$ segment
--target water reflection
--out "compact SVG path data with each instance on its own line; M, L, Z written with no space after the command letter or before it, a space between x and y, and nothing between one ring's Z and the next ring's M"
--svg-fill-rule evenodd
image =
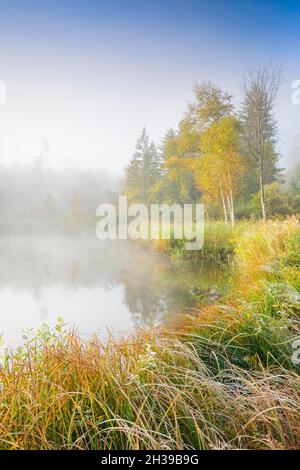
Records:
M102 333L108 328L118 334L137 326L150 326L162 322L168 314L175 314L195 304L191 291L201 288L205 290L216 285L222 276L218 270L195 267L188 263L171 263L169 259L131 242L102 242L93 238L52 237L46 238L13 236L0 238L0 330L8 342L14 344L18 342L23 328L31 326L36 327L44 320L53 325L58 316L63 316L70 324L74 324L83 334Z

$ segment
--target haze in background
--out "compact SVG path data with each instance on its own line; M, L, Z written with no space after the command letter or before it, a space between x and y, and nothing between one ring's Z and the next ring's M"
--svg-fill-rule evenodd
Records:
M142 127L146 126L156 143L171 125L176 126L191 96L193 83L208 78L223 88L235 94L238 105L243 72L249 66L272 62L283 67L285 74L277 109L280 131L280 149L285 165L298 133L300 108L291 103L291 82L300 78L299 40L300 4L295 1L215 1L173 0L157 1L71 1L67 0L47 2L13 0L9 2L0 1L0 79L5 81L7 86L7 105L0 105L0 163L30 163L40 154L42 136L49 140L48 164L53 167L106 168L111 172L120 173L132 154L136 139ZM298 150L292 150L292 159L297 159Z

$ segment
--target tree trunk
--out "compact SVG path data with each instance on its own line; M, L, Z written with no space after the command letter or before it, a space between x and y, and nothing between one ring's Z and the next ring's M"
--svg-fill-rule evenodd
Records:
M261 201L262 217L265 222L266 220L266 211L265 194L264 181L263 170L263 166L261 161L259 171L260 189Z
M229 213L232 226L234 226L234 221L235 223L234 216L233 203L232 199L228 196L227 197L227 201Z
M232 194L230 198L231 200L231 219L232 225L234 228L235 224L235 219L234 204Z
M221 191L222 205L223 205L224 215L226 225L228 225L228 219L226 205L223 193L223 191Z
M230 186L230 203L231 215L231 219L232 225L234 228L235 222L235 217L234 208L233 193L231 183Z

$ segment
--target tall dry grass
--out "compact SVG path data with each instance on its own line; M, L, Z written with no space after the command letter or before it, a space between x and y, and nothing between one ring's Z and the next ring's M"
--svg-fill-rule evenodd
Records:
M202 352L194 341L183 341L173 337L153 336L146 333L140 337L118 343L111 341L105 346L95 339L85 343L74 334L70 334L61 341L57 339L50 344L41 340L23 358L15 359L1 371L1 411L0 444L2 449L196 449L262 448L269 449L284 448L298 448L300 444L300 379L297 373L279 367L269 370L260 364L250 371L232 364L225 355L221 364L222 355L218 352L219 371L210 367L209 352Z

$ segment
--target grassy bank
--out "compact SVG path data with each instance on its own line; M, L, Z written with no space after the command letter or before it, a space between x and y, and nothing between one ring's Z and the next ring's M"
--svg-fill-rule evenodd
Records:
M192 314L178 317L173 324L155 331L146 331L118 341L111 339L105 344L94 338L86 342L59 324L53 333L43 328L36 336L27 339L25 346L12 356L4 358L0 376L0 448L19 449L77 449L226 449L237 448L260 449L291 449L300 447L300 384L299 367L293 359L293 342L300 338L300 226L294 219L286 222L240 226L228 235L227 241L232 250L233 274L232 289L219 304L202 307Z
M233 255L237 236L242 230L246 230L246 224L240 224L235 228L232 227L222 222L206 222L204 229L204 245L201 250L189 251L185 250L186 241L188 240L174 238L173 231L169 239L153 240L152 243L155 249L168 254L174 258L200 260L222 264L227 264L231 259Z

